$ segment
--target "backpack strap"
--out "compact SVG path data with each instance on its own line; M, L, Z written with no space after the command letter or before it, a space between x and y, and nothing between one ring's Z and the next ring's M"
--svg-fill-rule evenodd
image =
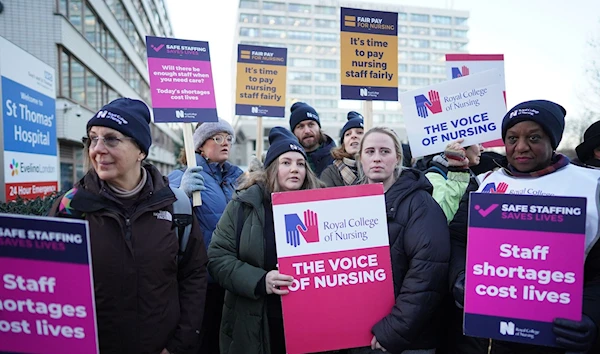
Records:
M192 226L193 216L191 203L184 191L170 186L177 199L173 204L173 222L177 229L177 234L179 246L178 255L178 263L181 262L186 250L190 235Z
M447 180L447 174L440 168L436 166L431 166L430 168L425 171L425 174L432 172L437 173L441 175Z

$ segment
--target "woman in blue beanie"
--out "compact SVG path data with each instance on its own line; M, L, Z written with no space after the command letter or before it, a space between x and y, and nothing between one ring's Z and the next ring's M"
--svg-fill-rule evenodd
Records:
M196 167L173 171L169 176L170 183L173 187L182 189L190 198L195 191L201 191L202 205L194 208L204 239L204 245L208 248L217 224L227 205L232 198L236 185L236 181L243 172L238 166L231 164L228 160L231 148L235 140L235 134L233 128L227 121L220 119L216 122L204 122L197 127L194 133ZM204 317L201 334L200 354L219 354L219 331L225 290L209 276Z
M355 156L359 149L359 145L362 139L364 132L364 127L363 116L357 112L352 111L348 113L348 121L344 126L340 132L341 140L340 146L332 149L331 154L334 160L332 164L327 167L322 173L320 178L328 187L353 185L357 183L358 179Z
M286 354L280 296L288 295L288 290L279 289L291 285L293 277L278 273L271 197L271 193L277 192L321 188L322 184L308 166L305 151L291 132L283 127L273 127L269 134L270 146L266 154L264 168L250 173L239 188L239 192L228 205L213 234L213 238L208 250L209 258L209 272L226 290L220 336L221 353L238 354Z
M84 219L89 223L99 347L101 353L194 353L197 348L204 307L207 278L207 256L198 222L194 219L185 249L181 255L173 205L176 200L185 200L185 196L177 198L164 176L151 164L144 162L152 141L150 130L150 111L144 102L120 97L106 105L88 121L84 149L92 167L76 185L54 204L49 214L60 217Z
M450 353L471 354L489 353L506 354L537 354L598 353L591 350L598 336L598 328L600 320L600 247L597 242L598 238L598 206L596 201L600 198L600 171L583 168L569 163L569 158L555 151L562 138L565 125L566 110L558 104L544 100L535 100L521 103L512 108L504 117L502 123L502 136L506 151L506 158L499 162L502 168L492 173L481 183L478 192L518 194L532 189L536 195L587 197L586 232L586 246L580 255L564 255L570 257L585 257L584 283L582 320L578 321L556 318L553 323L553 331L556 336L556 348L463 336L460 324L456 326L455 346ZM450 224L452 252L450 268L450 283L456 304L461 309L464 305L467 232L466 224L455 228Z

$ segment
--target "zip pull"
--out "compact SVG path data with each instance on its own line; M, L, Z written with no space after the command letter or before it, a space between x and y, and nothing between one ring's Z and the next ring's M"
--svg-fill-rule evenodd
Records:
M130 218L126 218L126 230L125 237L127 241L130 241L131 239L131 225Z

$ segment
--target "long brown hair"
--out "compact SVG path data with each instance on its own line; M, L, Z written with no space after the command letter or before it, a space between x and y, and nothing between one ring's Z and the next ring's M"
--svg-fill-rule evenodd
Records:
M276 158L265 170L264 166L254 171L249 172L247 176L238 187L238 190L245 190L253 185L258 184L262 186L265 193L265 197L270 198L271 193L280 192L281 188L279 185L277 176L279 164L279 158ZM306 168L306 176L300 190L316 189L325 187L324 183L320 181L307 163Z
M366 175L364 173L361 162L361 157L363 152L364 142L369 135L373 133L381 133L389 136L392 140L396 151L396 155L398 162L394 170L394 178L397 179L400 175L402 171L403 167L403 152L401 143L399 138L395 132L391 129L387 127L380 127L374 127L370 129L364 134L362 139L360 143L360 148L356 158L357 164L357 168L359 175L359 184L366 184L368 183Z

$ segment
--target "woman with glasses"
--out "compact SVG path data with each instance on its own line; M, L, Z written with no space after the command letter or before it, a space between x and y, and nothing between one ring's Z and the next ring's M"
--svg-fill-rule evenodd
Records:
M195 213L203 233L205 247L208 247L211 241L213 232L226 206L231 199L235 189L235 181L243 172L240 168L227 161L233 144L235 140L235 136L232 126L220 118L218 122L204 122L194 131L194 143L196 151L196 161L197 167L174 171L168 176L172 186L183 190L190 198L195 191L201 191L202 205L195 208ZM202 328L200 353L219 354L219 332L224 295L224 289L209 276L204 322Z
M150 111L144 102L120 97L106 105L88 121L84 148L91 167L87 174L51 208L49 215L87 220L89 224L99 344L100 353L193 353L197 348L206 292L207 276L206 268L207 258L198 222L193 220L189 239L184 252L180 253L177 230L174 226L174 203L177 199L167 180L153 165L144 162L152 141L150 130Z

